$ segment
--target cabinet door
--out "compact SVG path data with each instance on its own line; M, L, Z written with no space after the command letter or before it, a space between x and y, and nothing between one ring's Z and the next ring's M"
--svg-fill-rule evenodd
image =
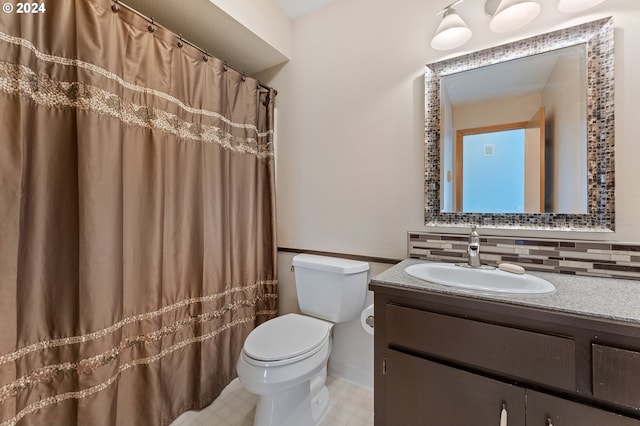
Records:
M526 426L533 426L640 426L640 421L632 418L623 416L600 409L533 391L527 390Z
M518 387L392 350L386 350L386 372L384 376L385 396L385 419L376 418L376 425L431 426L499 426L503 402L506 407L509 426L521 426L525 424L525 389Z
M436 358L449 360L453 363L471 366L484 371L491 371L500 376L516 379L523 379L572 391L576 389L575 343L574 339L473 320L390 304L386 306L387 320L386 336L388 343L429 355Z
M640 371L640 351L636 351L596 344L592 344L592 354L593 370L592 374L593 392L594 397L612 402L639 410L640 406Z

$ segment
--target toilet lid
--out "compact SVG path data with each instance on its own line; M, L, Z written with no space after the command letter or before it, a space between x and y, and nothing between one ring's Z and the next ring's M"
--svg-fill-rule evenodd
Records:
M297 314L289 314L277 317L262 324L251 332L244 343L244 352L252 358L264 361L274 361L292 358L311 351L321 345L329 335L332 324L322 320Z

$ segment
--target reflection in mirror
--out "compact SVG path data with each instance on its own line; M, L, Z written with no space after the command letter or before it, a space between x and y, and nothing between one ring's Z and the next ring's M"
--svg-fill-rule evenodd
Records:
M456 131L455 157L456 183L455 187L457 211L491 213L496 212L509 213L544 212L544 120L511 123ZM544 115L544 107L540 107L540 115ZM490 188L500 188L495 191Z
M442 115L441 128L443 152L442 166L446 175L453 176L452 182L445 180L442 184L443 211L498 213L587 213L586 58L586 44L582 44L448 75L441 78L440 98Z
M578 229L596 231L614 230L613 172L613 22L608 18L428 65L425 76L426 112L425 171L425 220L427 225L452 226L475 224L499 227L522 227L536 229Z

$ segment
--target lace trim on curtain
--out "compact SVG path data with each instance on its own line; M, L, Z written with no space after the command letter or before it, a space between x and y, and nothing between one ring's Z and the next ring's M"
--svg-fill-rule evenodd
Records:
M264 280L248 286L240 287L235 287L228 289L223 292L211 295L183 300L155 311L145 313L125 318L109 327L101 330L77 336L43 341L27 346L11 353L0 356L0 365L16 360L30 353L41 350L68 345L78 344L96 340L114 332L129 324L155 318L175 310L189 305L209 302L229 295L235 293L255 290L264 285L272 285L277 284L277 280ZM277 298L276 294L268 294L269 297Z
M74 362L69 362L51 365L34 370L29 375L23 376L10 383L0 387L0 403L15 396L20 392L41 382L46 382L72 374L89 374L94 370L118 359L122 352L135 346L148 344L158 341L183 329L189 327L201 325L221 317L225 314L243 307L255 306L261 300L277 297L272 294L267 294L255 298L236 301L212 312L186 318L152 332L124 339L119 346L103 353ZM225 329L224 326L213 333L211 332L204 335L209 337L198 336L181 342L154 356L142 360L156 360L180 348L192 343L199 342L218 334L220 330ZM259 315L277 314L277 311L260 311ZM256 316L240 319L243 323L251 320L255 320ZM131 361L131 366L142 363L138 360Z
M170 347L166 348L159 353L150 357L137 359L125 364L120 365L116 373L105 381L99 384L81 391L73 392L69 392L45 398L29 405L19 412L13 417L0 424L0 426L13 426L24 417L50 405L54 405L66 400L86 398L103 390L114 383L123 372L137 365L147 365L153 363L170 354L188 345L205 341L212 338L229 329L236 326L254 321L257 316L251 316L234 320L204 335L194 337L180 342ZM50 380L54 377L59 376L59 373L53 373L53 376L39 378L38 382ZM269 315L277 313L269 310L270 311L259 311L255 315ZM76 370L79 374L85 372ZM36 375L34 371L31 376ZM25 388L21 386L21 390Z
M84 83L58 81L37 73L25 66L0 61L0 89L9 94L25 96L39 104L50 107L66 106L110 116L119 119L128 124L157 129L170 133L182 138L217 144L228 150L255 155L260 158L273 157L273 147L271 141L259 144L256 138L268 138L273 134L273 130L260 133L255 125L234 122L215 112L190 107L171 95L156 90L126 82L117 75L95 65L79 60L46 54L41 52L29 41L0 32L0 40L27 48L33 52L37 58L43 61L68 66L73 66L85 69L112 80L127 89L153 95L173 103L185 111L215 118L230 126L255 132L255 137L237 137L215 126L188 122L180 119L174 114L144 105L135 104L99 88Z

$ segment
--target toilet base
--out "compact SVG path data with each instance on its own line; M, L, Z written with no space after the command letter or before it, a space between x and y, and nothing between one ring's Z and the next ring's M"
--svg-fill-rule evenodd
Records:
M313 419L311 409L311 403L310 384L308 380L284 392L265 395L261 395L257 404L254 422L254 426L313 426L316 424Z
M319 394L311 399L311 405L312 417L316 425L320 423L323 419L328 410L330 400L330 396L328 388L324 385Z
M254 426L315 426L319 424L328 410L330 399L329 391L325 384L327 370L325 366L317 375L302 383L283 392L271 394L261 395L257 404L254 422Z

